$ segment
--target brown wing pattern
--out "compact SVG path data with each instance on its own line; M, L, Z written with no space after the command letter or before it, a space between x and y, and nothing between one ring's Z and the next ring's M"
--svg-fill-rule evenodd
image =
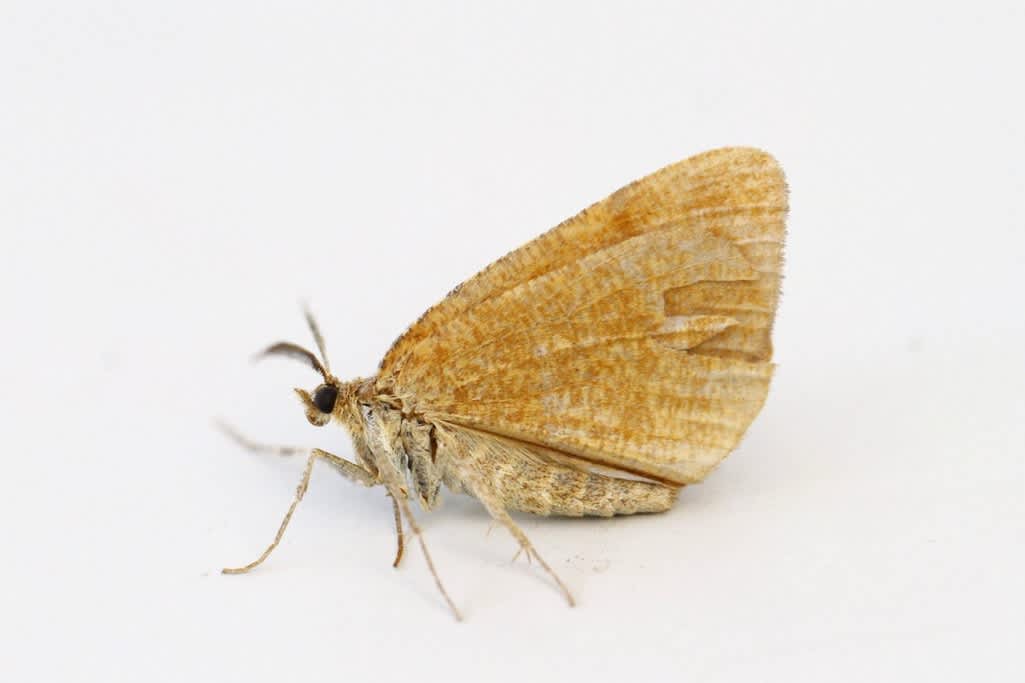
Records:
M771 329L778 295L786 202L785 182L772 157L752 149L722 149L679 162L626 187L487 268L431 309L397 341L382 363L377 386L429 418L541 445L577 460L676 483L698 481L733 448L763 403L771 374Z

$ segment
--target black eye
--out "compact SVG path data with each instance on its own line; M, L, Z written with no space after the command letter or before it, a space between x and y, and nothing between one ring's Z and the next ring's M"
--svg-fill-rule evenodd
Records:
M332 413L338 396L338 388L331 385L321 385L315 392L313 398L313 402L317 409L324 413Z

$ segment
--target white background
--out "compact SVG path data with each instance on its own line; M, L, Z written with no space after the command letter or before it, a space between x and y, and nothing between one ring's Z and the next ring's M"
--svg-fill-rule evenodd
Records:
M1022 2L788 3L341 3L162 2L4 2L0 24L0 419L2 425L0 607L0 677L7 681L630 680L1020 680L1022 675L1025 462L1025 172ZM321 466L280 550L253 575L221 576L218 568L252 560L271 538L299 478L302 462L243 452L212 429L211 419L222 415L256 438L351 453L345 435L308 426L290 388L317 384L310 370L286 361L249 365L250 354L280 338L309 344L297 303L307 297L320 316L335 370L344 377L371 373L389 344L421 311L483 265L636 177L707 148L742 143L775 153L788 173L792 202L785 287L776 331L778 375L766 406L737 453L666 515L608 520L519 519L536 544L576 593L580 606L570 610L536 567L510 563L515 545L472 500L453 498L423 520L440 572L468 620L457 625L438 597L416 549L393 571L391 508L380 490L358 489Z

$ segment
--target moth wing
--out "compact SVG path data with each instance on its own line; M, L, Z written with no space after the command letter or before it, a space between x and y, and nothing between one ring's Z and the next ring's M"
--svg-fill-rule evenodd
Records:
M583 466L596 466L677 484L697 482L733 449L764 402L772 372L771 331L778 299L787 204L785 180L774 158L756 149L728 148L709 152L669 166L624 188L484 269L431 309L398 340L381 363L377 390L391 394L425 417L515 439Z

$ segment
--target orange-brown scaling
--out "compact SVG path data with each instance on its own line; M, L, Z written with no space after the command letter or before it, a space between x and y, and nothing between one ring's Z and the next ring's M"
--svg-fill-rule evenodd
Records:
M441 592L457 617L459 613L440 584L407 501L413 496L425 511L434 507L443 487L476 497L552 577L572 605L570 593L509 516L510 509L545 515L611 515L662 511L671 507L681 486L702 480L737 444L765 400L773 369L771 335L780 288L787 196L783 174L772 156L750 148L723 148L678 162L627 186L486 268L429 310L387 351L376 376L344 382L330 373L319 331L309 319L322 359L290 343L275 344L267 352L300 357L321 374L323 382L312 392L299 391L309 421L318 426L333 421L346 427L353 439L356 463L314 448L295 499L271 547L243 572L261 562L276 545L305 489L315 460L324 459L349 478L368 486L383 485L393 500L401 559L403 518L417 537Z

